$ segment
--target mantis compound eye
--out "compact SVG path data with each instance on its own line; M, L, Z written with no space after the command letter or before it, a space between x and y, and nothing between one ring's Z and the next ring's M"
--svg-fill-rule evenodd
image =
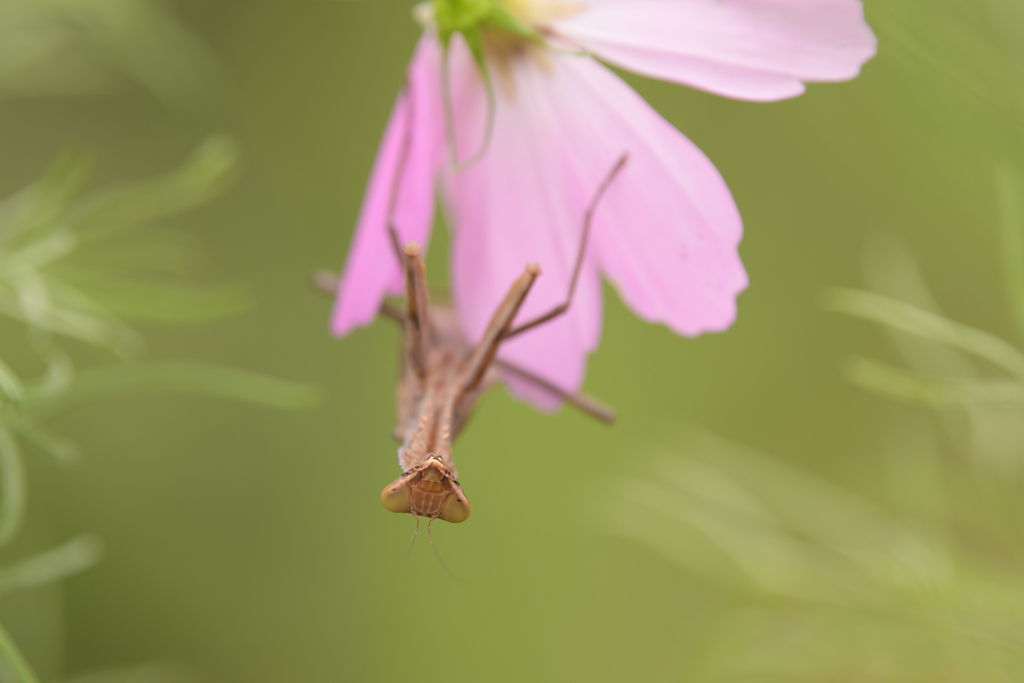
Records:
M408 488L404 479L400 479L385 487L381 494L381 499L382 503L387 510L397 513L409 512L410 498L410 493Z
M442 506L441 515L442 519L451 523L460 523L466 520L470 516L471 508L469 501L461 492L456 492L449 496Z

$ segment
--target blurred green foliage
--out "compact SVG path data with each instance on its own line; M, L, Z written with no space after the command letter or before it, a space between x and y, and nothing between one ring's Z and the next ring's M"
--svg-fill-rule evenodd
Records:
M879 323L886 328L911 370L905 370L862 357L851 357L844 371L849 380L867 389L897 399L939 409L960 450L995 472L1014 472L1024 463L1024 351L1001 338L943 317L936 301L914 261L900 245L890 242L876 243L866 258L865 277L878 293L836 288L826 295L828 308ZM1017 172L1001 167L995 173L1000 212L998 235L1010 317L1017 323L1015 338L1024 339L1024 182Z
M186 104L209 93L217 63L209 49L195 33L180 23L161 0L1 0L0 5L0 97L101 94L113 91L124 84L133 81L167 103Z
M79 194L89 174L82 158L70 154L56 163L46 177L0 204L0 243L4 249L0 267L0 312L36 329L70 337L111 350L128 358L141 352L142 339L124 320L166 323L199 323L244 311L250 305L243 290L235 285L197 286L185 279L196 259L196 246L187 234L150 226L206 201L220 191L234 167L236 152L230 140L214 137L203 144L179 171L157 180L127 185L80 198Z
M688 681L727 680L1018 681L1024 673L1024 581L1019 569L1020 532L1006 515L1022 515L1018 491L999 478L975 478L963 462L944 460L929 444L928 434L906 433L886 454L898 467L900 479L893 481L889 498L875 501L783 463L703 433L695 433L684 447L685 457L665 453L655 460L649 476L616 482L622 502L609 512L611 530L655 550L688 571L747 596L718 618L715 646L687 666ZM967 508L985 511L969 527L959 510Z
M80 155L64 155L43 178L0 203L0 313L23 326L28 347L46 364L42 377L27 383L0 358L0 542L0 551L16 539L24 523L27 495L21 441L62 465L77 463L78 451L72 443L43 427L43 420L80 405L115 396L168 393L204 394L288 409L310 407L317 399L312 387L209 363L181 361L136 361L76 371L70 355L55 341L62 336L105 349L128 359L142 355L143 336L128 324L129 320L168 324L201 323L241 313L251 306L244 289L236 285L203 285L192 282L198 254L196 241L184 233L154 226L217 196L232 178L238 158L234 143L221 135L205 140L179 170L161 177L84 194L90 165ZM97 538L87 535L0 567L0 595L41 586L87 569L98 561L102 550ZM0 626L0 679L31 683L39 680L8 634ZM9 341L13 326L0 322ZM147 680L144 674L130 679Z

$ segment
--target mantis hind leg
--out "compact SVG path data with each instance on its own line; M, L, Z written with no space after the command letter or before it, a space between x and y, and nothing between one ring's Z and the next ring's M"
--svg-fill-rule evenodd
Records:
M514 282L509 292L493 317L482 339L475 349L459 395L464 396L478 387L488 368L494 361L499 346L504 341L563 315L570 307L582 268L595 211L606 191L625 165L628 155L624 153L616 162L600 184L585 213L580 243L565 302L526 322L513 327L514 320L540 270L536 264L529 264L524 274ZM611 423L616 418L613 411L587 396L564 390L542 378L510 364L499 361L504 370L566 401L602 421Z
M567 312L571 305L582 268L591 230L593 216L600 201L613 181L625 165L628 155L624 153L616 162L599 186L585 212L581 237L567 295L565 301L542 314L507 331L503 338L508 339L555 319Z
M506 374L514 376L572 405L600 421L610 424L616 420L615 411L598 400L584 394L566 390L543 378L513 363L495 358L498 347L505 338L499 330L508 325L518 310L539 270L531 264L526 273L517 280L493 319L484 338L476 348L468 371L458 393L451 398L446 414L447 424L452 424L450 431L452 435L460 431L466 417L453 421L454 412L462 399L476 389L490 365L494 364Z
M546 379L514 364L501 359L496 359L495 364L507 375L513 376L559 399L564 401L598 420L607 424L613 423L617 417L613 409L587 394L565 390Z

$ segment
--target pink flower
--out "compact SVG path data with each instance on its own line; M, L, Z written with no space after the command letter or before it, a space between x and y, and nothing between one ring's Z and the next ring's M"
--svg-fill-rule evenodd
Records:
M518 318L526 320L564 301L579 241L585 207L617 158L628 152L629 162L599 205L576 297L567 315L508 342L501 355L571 391L583 382L587 354L598 346L602 313L601 274L614 284L623 300L644 320L662 323L686 337L727 329L736 317L736 297L748 284L737 250L743 223L727 185L708 158L611 71L583 51L619 67L738 99L769 101L801 95L805 82L850 80L875 53L876 41L856 0L505 0L502 6L545 38L543 44L492 28L482 33L495 94L493 107L470 50L458 34L451 41L448 69L456 148L462 160L484 145L489 110L495 120L481 159L458 171L451 163L445 130L441 46L435 30L425 31L409 67L407 85L394 107L376 160L337 297L331 329L338 336L373 320L386 293L402 293L401 272L386 231L393 185L396 189L393 220L400 239L428 243L438 186L453 230L452 279L454 304L467 339L478 340L498 303L528 262L538 262L543 272ZM543 407L551 407L549 399L513 383L512 390ZM403 173L395 180L404 140L409 146Z

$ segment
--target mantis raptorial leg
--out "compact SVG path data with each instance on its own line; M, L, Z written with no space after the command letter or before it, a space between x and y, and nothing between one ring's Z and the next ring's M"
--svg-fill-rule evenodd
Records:
M404 248L404 265L407 290L406 298L407 304L403 325L404 329L405 354L416 374L422 379L426 377L430 338L429 307L424 263L420 255L421 251L418 244L411 242Z
M613 423L616 417L614 410L585 393L568 391L523 368L512 362L499 358L494 360L494 364L504 371L570 404L598 420L607 423ZM329 271L317 271L311 277L311 283L314 289L328 296L333 296L337 287L337 276ZM384 302L379 310L381 314L399 323L405 324L405 312L391 303Z
M575 292L585 255L594 213L601 199L626 162L629 155L623 154L616 162L602 181L594 195L585 213L579 246L567 296L565 302L527 322L513 328L512 324L529 291L540 272L540 268L535 264L528 264L524 273L515 281L506 297L495 313L482 338L475 349L469 371L466 375L462 390L463 396L478 386L490 364L494 361L498 348L502 342L530 329L551 321L568 311ZM534 375L529 378L536 385L549 391L558 387ZM607 412L599 410L589 412L603 421L610 421L615 418ZM557 395L564 398L569 392L557 391ZM530 374L519 371L520 376ZM597 407L589 404L585 409Z
M580 245L564 304L515 328L514 322L540 271L538 264L528 264L521 276L514 281L477 344L468 346L461 336L452 311L441 306L436 320L432 320L425 266L420 245L410 240L404 244L394 221L409 159L412 154L415 98L408 84L401 99L404 128L397 149L389 144L383 163L391 166L390 194L385 221L388 240L403 274L406 293L405 311L383 302L381 312L403 323L403 370L396 389L397 425L394 434L403 443L396 453L402 474L381 492L381 502L388 511L402 513L459 523L469 518L472 509L459 481L452 457L452 444L489 381L488 369L497 362L507 377L515 377L580 407L598 418L609 422L614 416L597 402L566 392L553 384L514 365L497 361L496 354L503 341L562 315L571 304L581 272L594 214L599 200L626 161L621 157L601 184L585 215ZM320 273L314 277L314 285L332 292L338 279Z
M480 341L475 347L468 370L464 376L461 392L465 395L477 387L494 358L501 343L508 331L534 282L540 273L540 268L535 264L528 264L524 272L512 285L507 295L494 314Z
M434 451L447 464L451 462L451 448L453 440L465 421L474 400L471 396L480 386L489 368L493 362L504 333L508 330L541 270L536 264L529 264L524 272L512 285L509 292L494 314L480 341L473 349L465 368L449 378L451 389L448 393L438 421L435 437ZM465 399L469 400L469 406L462 406Z

